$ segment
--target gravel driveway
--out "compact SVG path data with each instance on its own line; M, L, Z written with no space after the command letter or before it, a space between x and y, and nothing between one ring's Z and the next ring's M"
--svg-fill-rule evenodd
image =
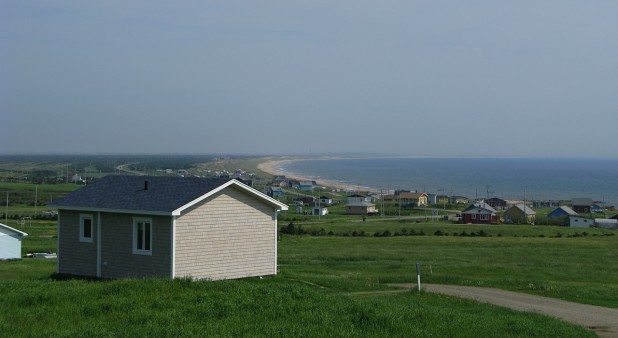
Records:
M425 291L472 299L481 302L489 303L519 311L538 313L553 317L588 328L602 337L618 337L618 309L576 303L545 297L491 288L448 285L424 284L422 287ZM391 284L394 286L410 288L416 288L416 284Z

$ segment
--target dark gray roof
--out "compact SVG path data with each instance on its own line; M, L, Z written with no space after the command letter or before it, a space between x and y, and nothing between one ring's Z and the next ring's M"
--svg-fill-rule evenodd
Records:
M212 179L154 176L105 176L67 195L63 198L52 203L52 207L60 209L76 209L81 210L92 209L129 210L167 213L177 209L229 181L231 179L221 178Z
M573 198L572 201L572 205L575 206L592 206L594 202L593 201L591 198Z

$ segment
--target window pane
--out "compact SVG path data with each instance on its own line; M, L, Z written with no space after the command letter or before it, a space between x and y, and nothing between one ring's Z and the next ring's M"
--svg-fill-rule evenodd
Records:
M83 237L86 238L91 238L92 236L92 220L88 218L85 218L84 217L82 227L83 225Z
M143 250L143 223L139 222L138 224L137 222L137 249L139 250Z
M148 251L150 250L151 242L150 244L151 233L150 235L151 229L151 224L149 223L144 223L145 234L144 239L145 246L144 249Z

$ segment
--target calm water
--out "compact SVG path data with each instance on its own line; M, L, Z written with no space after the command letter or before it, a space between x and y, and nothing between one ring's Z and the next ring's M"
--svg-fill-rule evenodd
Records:
M375 158L369 159L305 160L283 164L280 168L287 172L314 178L319 178L342 183L378 189L408 189L440 194L444 192L448 195L463 195L471 198L480 197L495 196L506 199L535 199L570 199L576 197L587 197L613 205L618 205L618 159L555 159L467 158Z

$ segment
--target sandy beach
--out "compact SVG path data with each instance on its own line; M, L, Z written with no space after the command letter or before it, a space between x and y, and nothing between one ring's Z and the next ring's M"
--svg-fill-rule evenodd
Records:
M273 175L284 175L288 179L303 181L315 181L318 185L335 189L362 191L373 191L372 189L365 187L337 182L330 181L328 180L305 177L292 173L286 172L281 169L281 166L286 163L303 160L332 160L338 158L331 157L326 158L283 158L285 159L277 158L273 159L266 158L264 162L258 164L257 168L260 170Z

